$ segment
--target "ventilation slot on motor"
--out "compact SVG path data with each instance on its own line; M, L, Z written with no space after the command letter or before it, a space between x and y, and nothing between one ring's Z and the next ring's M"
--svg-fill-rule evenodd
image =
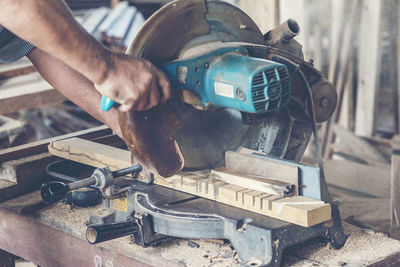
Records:
M290 81L289 74L287 68L283 67L279 67L277 68L271 69L258 73L253 77L252 84L252 98L255 110L258 113L269 111L273 111L279 109L282 105L286 105L290 99Z

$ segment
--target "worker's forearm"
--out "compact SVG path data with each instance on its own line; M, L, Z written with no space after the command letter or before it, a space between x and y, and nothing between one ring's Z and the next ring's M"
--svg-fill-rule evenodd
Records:
M106 112L101 111L100 106L101 96L97 90L95 90L93 83L77 72L57 59L47 53L36 48L28 56L28 57L46 80L66 97L97 119L108 125L117 135L122 136L118 120L118 113L117 109L113 108L110 111Z
M83 75L94 83L102 83L106 77L107 65L112 64L111 54L99 43L82 28L74 19L71 13L62 0L2 0L0 7L0 24L7 28L15 34L50 54L56 57Z

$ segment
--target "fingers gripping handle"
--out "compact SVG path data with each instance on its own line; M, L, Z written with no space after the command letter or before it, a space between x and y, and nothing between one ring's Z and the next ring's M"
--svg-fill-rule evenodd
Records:
M104 111L109 111L116 103L116 102L107 97L103 96L102 95L101 104L101 109Z

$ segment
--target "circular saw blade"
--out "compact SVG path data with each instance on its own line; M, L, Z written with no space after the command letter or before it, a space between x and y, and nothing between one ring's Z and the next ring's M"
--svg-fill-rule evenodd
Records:
M242 123L241 113L234 110L200 111L187 104L182 103L176 99L172 99L167 103L147 112L138 112L120 113L120 123L124 138L136 158L147 166L157 170L160 175L169 176L177 172L183 167L190 169L212 168L219 164L224 158L225 151L236 149L246 141L250 127ZM241 10L225 2L219 1L191 0L178 0L166 5L149 18L127 50L127 54L146 59L156 64L164 63L184 57L186 51L205 53L209 51L196 51L197 47L202 48L205 44L225 42L245 42L257 44L265 44L264 37L255 23Z

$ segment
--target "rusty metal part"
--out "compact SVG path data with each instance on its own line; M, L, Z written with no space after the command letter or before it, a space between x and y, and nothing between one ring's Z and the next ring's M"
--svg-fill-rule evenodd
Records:
M316 119L317 122L321 122L325 121L331 117L336 107L337 103L337 96L336 91L333 85L329 82L325 80L321 80L312 86L311 89L313 93L314 109L315 109Z

